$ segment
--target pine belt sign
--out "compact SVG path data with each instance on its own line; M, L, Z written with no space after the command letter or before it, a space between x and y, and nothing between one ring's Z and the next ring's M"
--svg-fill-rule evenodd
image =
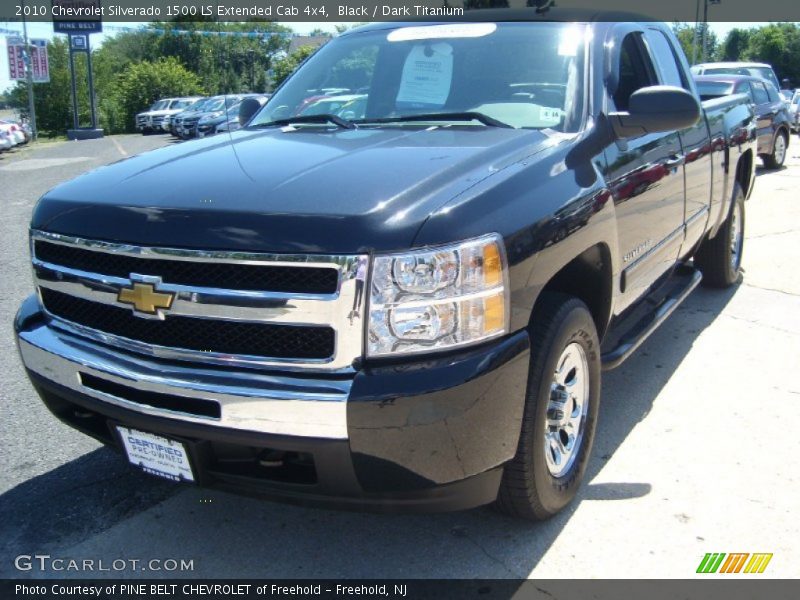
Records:
M53 29L55 33L78 34L95 33L103 31L101 17L102 13L100 0L52 0L52 9Z
M46 39L30 39L30 57L33 79L33 83L44 83L50 81L49 70L49 62ZM8 52L9 72L9 80L23 80L27 78L25 66L25 48L24 41L21 37L9 36L6 40Z

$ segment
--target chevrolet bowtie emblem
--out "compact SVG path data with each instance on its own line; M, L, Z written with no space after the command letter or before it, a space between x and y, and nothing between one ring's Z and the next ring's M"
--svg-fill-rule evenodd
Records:
M168 293L156 292L154 285L147 283L133 283L131 288L121 288L117 298L119 302L132 305L136 311L153 315L158 314L158 309L170 309L174 298L174 294Z

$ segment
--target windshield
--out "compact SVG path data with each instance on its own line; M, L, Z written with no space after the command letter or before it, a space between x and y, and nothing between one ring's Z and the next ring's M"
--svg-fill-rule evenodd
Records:
M749 69L752 75L765 79L769 81L778 89L781 87L772 69L768 67L750 67Z
M240 96L217 96L209 99L207 104L203 108L203 112L215 112L225 110L226 106L229 108L240 101Z
M156 102L150 107L151 112L152 111L162 110L166 108L168 104L168 100L161 100Z
M193 101L189 100L178 100L172 105L172 109L184 109L190 105L191 105Z
M731 94L733 91L733 84L728 82L696 81L697 88L702 100L707 100Z
M201 98L190 105L185 109L188 111L196 111L202 109L209 102L209 98Z
M278 90L251 122L255 126L298 116L331 114L365 124L382 119L394 119L417 114L448 113L480 113L515 127L575 131L581 126L584 104L583 77L585 26L559 23L465 23L444 25L427 25L354 33L337 38L322 47ZM426 126L421 122L390 124L394 126ZM482 126L477 122L462 122L458 125Z

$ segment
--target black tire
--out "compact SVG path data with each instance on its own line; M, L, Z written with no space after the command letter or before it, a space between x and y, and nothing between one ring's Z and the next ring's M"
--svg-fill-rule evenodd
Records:
M740 185L736 182L732 203L728 216L714 238L704 240L698 249L694 257L695 266L703 273L703 284L708 287L727 288L739 281L741 272L741 263L744 245L745 217L745 204L744 193ZM735 229L734 220L738 220L741 239L738 245L738 251L734 258L732 235Z
M601 386L600 346L594 322L586 305L578 299L560 294L547 294L534 313L530 332L532 350L525 410L520 438L516 455L505 467L495 508L509 515L530 520L542 520L552 517L572 501L580 487L592 448L599 406ZM582 348L587 362L586 377L589 386L588 405L582 424L583 438L575 451L572 464L560 476L554 476L548 466L545 446L548 424L548 409L558 363L563 353L574 341Z
M768 155L763 155L762 158L767 169L780 169L784 164L787 152L789 141L789 136L783 129L776 134L774 142L772 153ZM781 153L778 149L779 139L782 140L783 146L783 150Z

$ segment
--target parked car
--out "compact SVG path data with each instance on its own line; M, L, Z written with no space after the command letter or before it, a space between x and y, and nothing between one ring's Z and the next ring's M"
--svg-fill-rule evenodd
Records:
M200 109L183 116L180 122L180 129L176 128L178 130L179 136L185 139L193 138L198 136L197 126L201 118L213 114L218 115L224 113L227 106L228 110L241 99L239 95L219 95L210 98L204 103Z
M26 136L22 129L16 122L6 121L0 121L0 129L7 132L14 146L26 143Z
M5 151L11 149L14 145L11 139L10 133L6 130L0 129L0 151Z
M164 109L168 105L168 100L158 100L151 105L147 110L139 113L135 117L135 126L138 131L145 132L147 125L147 118L150 112L152 112Z
M600 412L602 371L619 366L702 282L724 289L738 282L744 241L745 205L755 182L756 126L753 105L741 94L701 102L679 43L668 24L611 21L601 11L576 24L574 11L554 7L543 20L535 10L485 11L477 23L375 23L344 32L303 62L264 106L248 97L239 108L247 126L218 142L166 147L97 169L47 192L33 209L30 231L35 290L23 303L15 319L17 346L28 376L49 410L66 424L120 451L134 467L156 476L291 502L381 510L458 510L494 502L502 511L527 519L548 519L569 505L585 476ZM366 115L353 121L334 115L295 115L311 89L360 86L368 76ZM71 483L95 476L76 468ZM670 457L641 456L655 463Z
M201 98L199 97L188 97L186 98L179 98L170 100L166 108L150 111L147 116L145 130L152 132L165 132L169 131L172 116L181 112Z
M746 94L755 107L758 127L758 153L767 168L773 169L780 168L785 161L790 138L792 119L782 98L775 87L767 80L757 77L739 75L717 74L694 77L701 98L709 99L732 94Z
M15 120L5 119L0 119L0 124L12 126L11 129L14 134L14 138L20 142L18 143L26 143L30 141L32 137L32 133L30 127L27 122L23 122Z
M241 106L241 102L229 110L229 118L225 121L221 122L216 128L216 133L230 132L240 129L241 125L238 113L239 109ZM260 106L263 106L268 100L271 94L258 94L253 96Z
M692 75L718 75L722 74L741 75L756 77L768 80L774 85L777 90L781 88L779 81L771 65L765 63L736 61L738 62L725 62L703 63L695 65L691 68Z
M790 101L788 111L790 119L790 125L793 132L800 133L800 89L794 91L793 95Z
M241 101L245 98L264 98L259 94L249 93L236 96L237 100L232 104L221 107L217 110L203 114L197 124L197 137L204 137L215 134L220 125L236 120L238 123L238 112Z
M144 134L156 131L162 131L166 117L179 111L187 106L192 102L192 98L167 98L156 101L147 111L136 114L136 128Z
M193 113L202 111L203 107L212 99L209 97L203 97L188 106L183 110L171 116L169 120L169 128L170 132L173 136L180 137L183 126L183 119Z

